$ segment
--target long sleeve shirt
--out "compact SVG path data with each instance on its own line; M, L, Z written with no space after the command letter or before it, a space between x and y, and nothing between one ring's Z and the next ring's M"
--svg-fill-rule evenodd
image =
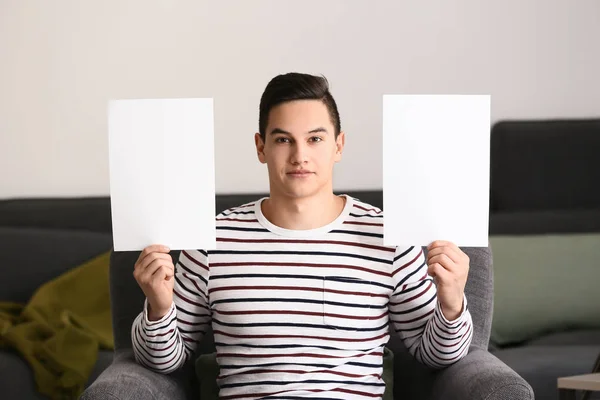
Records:
M383 214L381 210L348 196L345 207L339 217L329 225L311 230L287 230L274 225L261 214L261 200L228 210L217 216L217 249L182 251L175 270L174 301L170 311L160 320L148 321L147 303L131 328L136 359L148 368L164 373L172 372L192 357L208 326L212 324L220 372L218 380L221 399L285 399L310 397L334 399L373 399L383 395L382 364L383 348L389 339L390 329L401 337L410 353L423 363L435 368L447 367L466 355L472 338L472 321L464 298L463 312L456 320L449 321L444 317L421 247L383 247Z

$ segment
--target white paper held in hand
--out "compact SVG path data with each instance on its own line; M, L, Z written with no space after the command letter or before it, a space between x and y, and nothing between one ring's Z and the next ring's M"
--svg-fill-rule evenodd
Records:
M114 251L138 251L151 244L163 244L174 250L189 249L212 249L216 248L213 99L209 98L191 98L187 99L131 99L110 101L108 107L110 188Z
M488 245L490 122L490 95L383 95L383 205L385 213L384 230L384 245L427 245L436 240L448 240L460 246L484 247Z

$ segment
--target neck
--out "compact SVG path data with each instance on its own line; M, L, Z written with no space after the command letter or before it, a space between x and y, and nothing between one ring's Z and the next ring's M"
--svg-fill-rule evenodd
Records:
M308 197L298 198L292 198L271 193L269 198L262 202L262 210L263 214L269 221L275 225L285 229L296 230L306 230L319 228L329 224L335 220L341 213L344 207L346 201L344 197L337 196L331 192L326 192Z

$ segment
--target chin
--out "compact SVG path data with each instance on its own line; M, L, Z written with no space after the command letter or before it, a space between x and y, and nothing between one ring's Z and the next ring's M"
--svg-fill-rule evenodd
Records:
M294 199L310 198L320 193L326 185L323 182L312 179L305 181L288 180L286 176L277 180L275 185L271 184L272 191L289 198Z
M286 196L291 198L298 199L310 197L316 193L316 191L302 190L286 190L282 192L286 195Z
M304 187L299 187L295 184L293 187L287 186L283 188L280 192L291 198L297 199L313 197L319 193L320 188L314 185L308 185Z

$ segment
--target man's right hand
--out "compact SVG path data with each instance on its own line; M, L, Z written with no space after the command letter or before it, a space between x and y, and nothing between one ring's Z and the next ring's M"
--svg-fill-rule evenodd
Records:
M152 245L147 247L142 251L135 264L133 274L138 284L146 296L148 303L148 319L152 321L160 319L169 312L173 301L174 277L174 266L172 258L169 254L170 249L162 245Z

